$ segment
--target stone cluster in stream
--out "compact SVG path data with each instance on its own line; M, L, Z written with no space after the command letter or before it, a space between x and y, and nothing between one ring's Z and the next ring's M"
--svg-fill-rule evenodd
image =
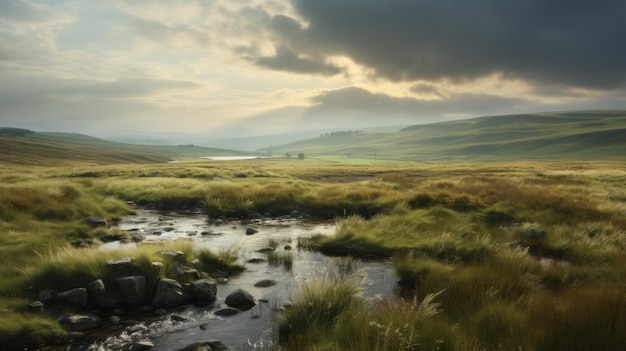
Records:
M50 305L59 310L69 309L80 312L73 314L65 314L59 317L59 322L70 334L73 338L80 338L83 331L110 325L133 325L136 321L124 320L120 317L132 311L142 313L150 312L157 315L166 314L166 309L191 304L202 306L211 304L216 298L218 280L211 278L205 273L181 264L183 252L164 250L158 254L172 260L169 274L177 279L161 278L152 285L148 277L136 274L139 270L133 257L126 257L108 260L108 271L114 273L114 277L106 279L108 284L102 279L97 279L83 287L79 287L60 292L49 289L39 290L38 300L30 303L29 307L32 312L45 312ZM240 311L249 309L257 304L256 298L246 291L239 289L228 296L225 302L233 311ZM160 262L152 262L153 272L146 273L158 277L165 266ZM146 349L137 344L134 349L148 350L149 342L145 342Z

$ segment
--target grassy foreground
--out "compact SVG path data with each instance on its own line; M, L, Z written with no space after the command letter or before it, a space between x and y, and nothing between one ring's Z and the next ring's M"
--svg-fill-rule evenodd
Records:
M312 245L329 254L359 256L393 256L400 280L407 289L404 299L375 303L360 299L357 285L349 279L319 282L305 290L281 322L281 339L286 350L480 350L484 349L567 350L623 349L626 332L626 204L626 163L604 163L358 164L342 164L309 160L257 160L242 162L222 162L46 168L8 166L0 170L0 347L13 350L17 340L30 347L64 332L52 317L27 312L27 304L37 296L28 288L41 286L45 277L54 276L61 289L92 278L105 258L92 254L100 236L120 234L105 230L93 230L79 220L92 215L114 221L132 212L126 201L165 209L202 208L211 216L243 216L254 212L282 215L294 210L341 221L335 238L315 238ZM317 298L326 305L309 313Z

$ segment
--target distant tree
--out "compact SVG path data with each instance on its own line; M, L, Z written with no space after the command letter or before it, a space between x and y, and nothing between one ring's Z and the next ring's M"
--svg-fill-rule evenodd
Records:
M285 157L288 159L290 159L292 155L288 152L286 154L285 152Z
M0 136L23 137L29 134L34 134L35 132L30 130L18 128L5 127L1 127L3 128L0 128Z
M298 158L301 160L303 160L305 158L305 154L301 152L301 153L298 154Z

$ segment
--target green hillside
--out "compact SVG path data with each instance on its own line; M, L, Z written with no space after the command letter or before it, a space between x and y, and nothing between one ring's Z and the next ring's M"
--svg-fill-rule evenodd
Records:
M288 153L295 155L302 152L311 157L322 156L423 161L505 161L528 160L626 160L626 110L601 110L597 111L554 112L533 114L494 116L408 127L398 131L372 133L358 132L338 132L294 143L273 147L274 155Z
M139 163L152 163L167 162L172 160L208 156L218 156L247 155L248 153L231 150L201 147L192 145L166 146L141 145L118 143L80 134L66 133L44 133L15 128L0 128L0 164L36 165L49 166L66 164L78 162L94 164Z

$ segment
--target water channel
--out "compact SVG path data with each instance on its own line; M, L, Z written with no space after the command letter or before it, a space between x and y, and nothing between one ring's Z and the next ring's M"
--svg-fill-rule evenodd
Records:
M246 269L243 273L218 286L216 302L206 307L187 306L167 313L152 320L128 327L107 338L90 345L87 349L97 351L113 351L127 349L129 345L140 340L150 340L155 346L153 351L178 350L194 342L215 338L223 342L233 350L263 350L276 349L276 323L277 311L288 301L296 296L301 286L309 280L334 274L339 259L325 256L321 253L298 248L298 238L308 238L315 234L329 235L335 233L336 223L286 217L239 221L225 221L219 225L209 224L206 215L199 212L162 212L151 210L138 210L137 214L123 219L119 224L120 229L146 236L145 242L183 239L192 240L194 248L208 248L215 252L235 248ZM371 298L394 295L397 279L390 261L360 261L357 268L359 276L362 280L364 295ZM214 312L225 307L224 298L238 288L245 289L259 300L259 304L253 308L228 317L217 317ZM270 239L279 244L276 250L289 250L293 256L292 268L267 263L267 254L257 251L269 246ZM255 287L254 283L267 279L274 280L277 284L268 288ZM103 249L113 249L119 247L119 242L104 244ZM248 227L259 231L253 235L245 235ZM249 262L254 259L260 259L257 264Z

